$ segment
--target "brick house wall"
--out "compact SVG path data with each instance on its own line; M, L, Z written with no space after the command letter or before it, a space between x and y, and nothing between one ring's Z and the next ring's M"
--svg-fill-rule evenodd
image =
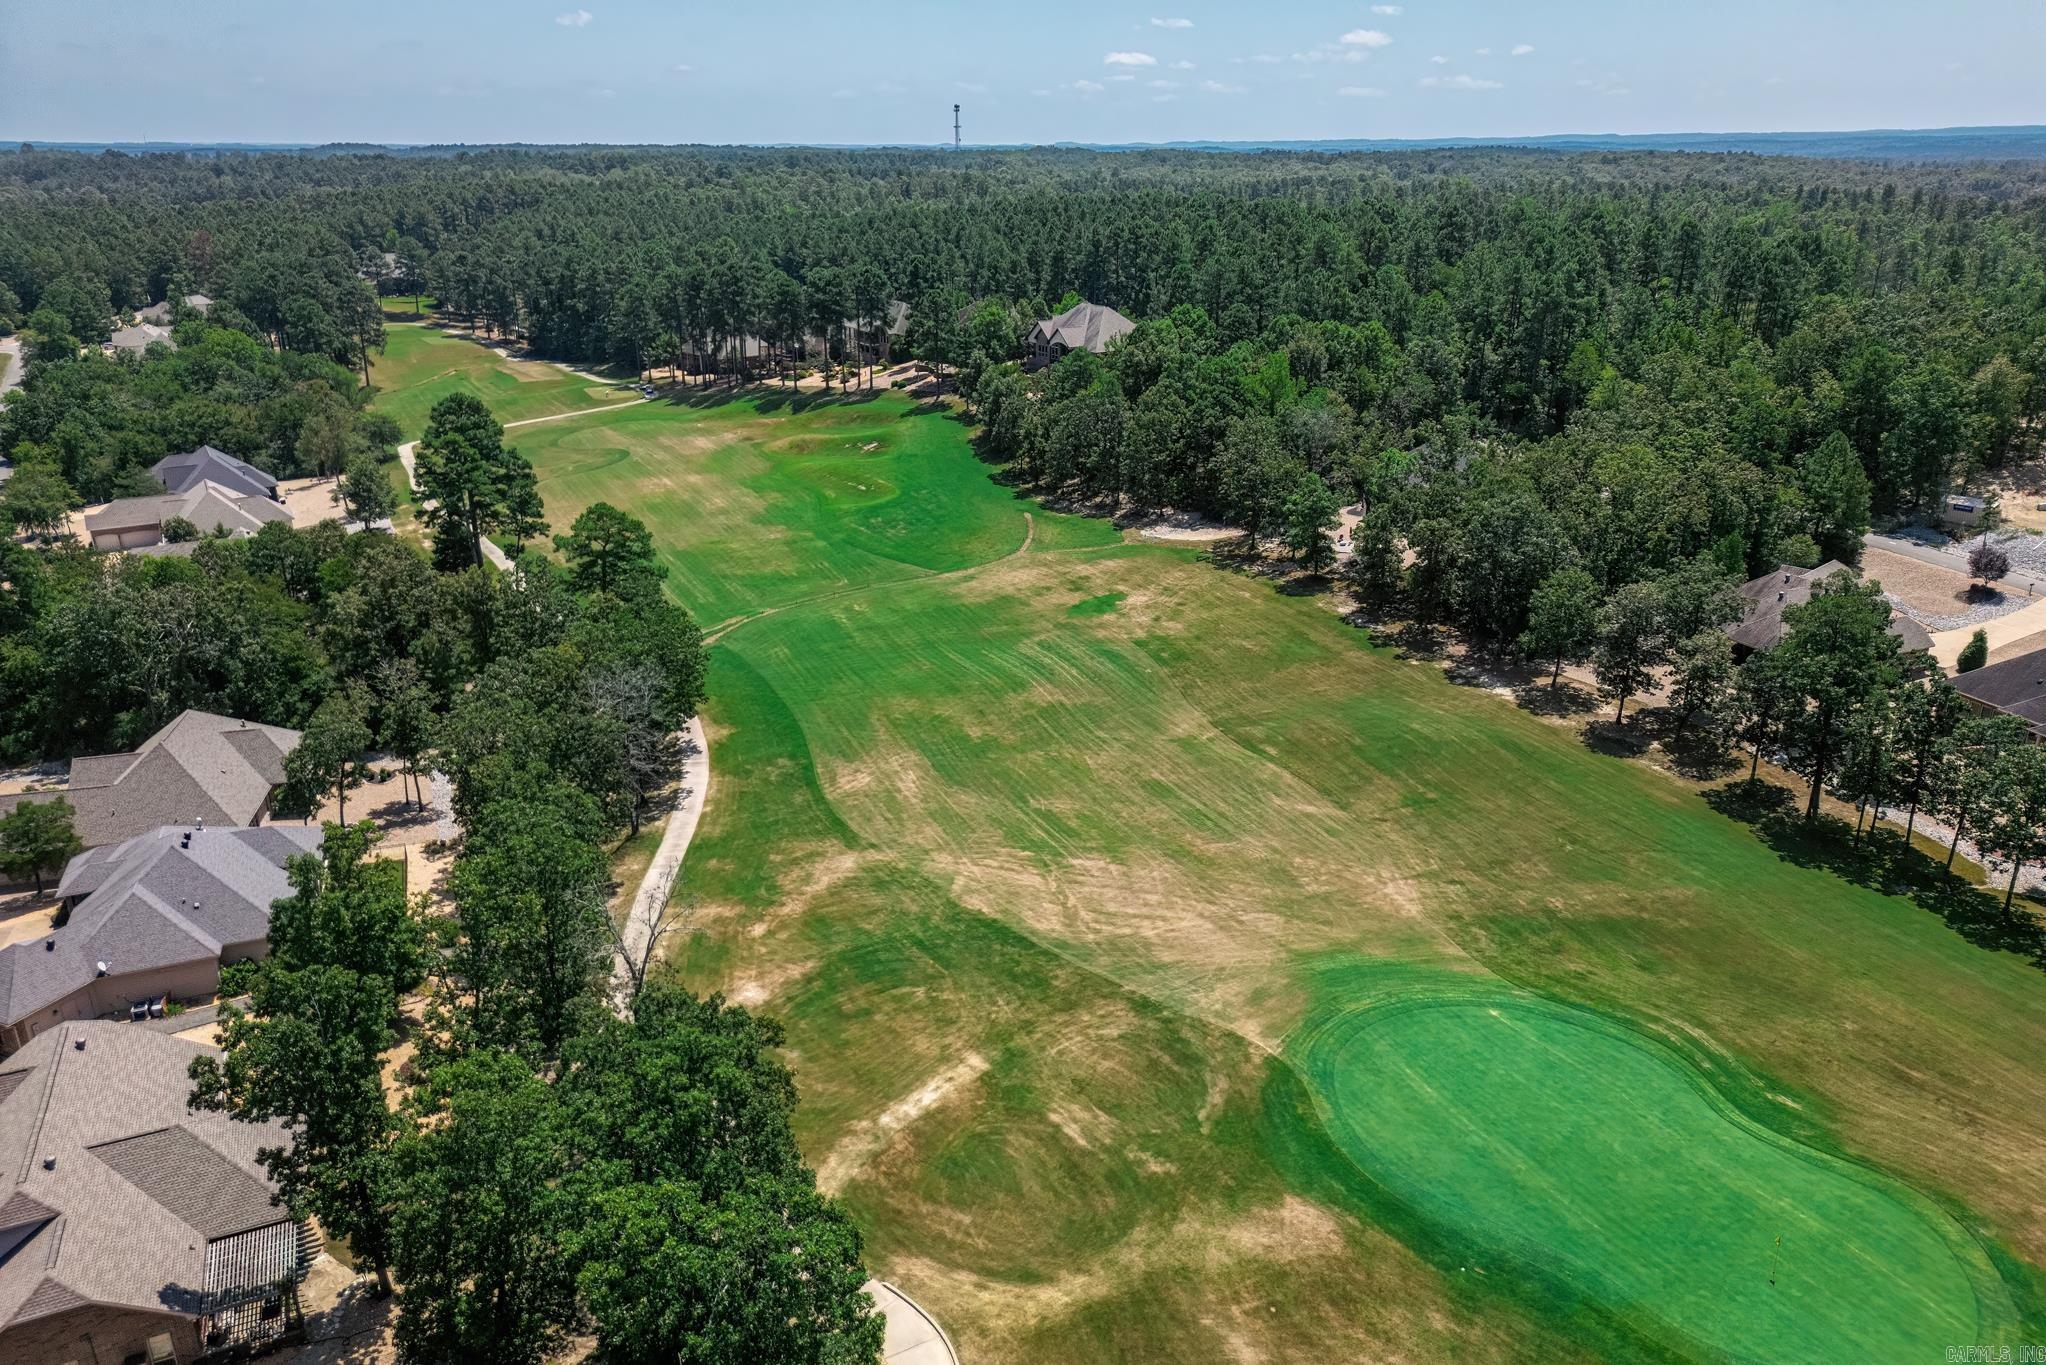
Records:
M17 1324L0 1331L0 1359L12 1365L121 1365L128 1357L144 1354L149 1338L169 1331L177 1360L181 1365L196 1360L202 1352L195 1319L94 1305L89 1305Z

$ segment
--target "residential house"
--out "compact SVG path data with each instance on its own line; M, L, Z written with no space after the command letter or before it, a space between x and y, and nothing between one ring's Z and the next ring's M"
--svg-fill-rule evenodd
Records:
M1026 339L1027 362L1038 368L1052 364L1070 352L1083 349L1098 354L1105 352L1109 343L1133 330L1136 324L1112 308L1083 301L1055 317L1039 321Z
M2046 650L2037 650L1955 676L1952 680L1954 686L1971 703L1979 715L2001 713L2016 717L2027 725L2036 739L2046 739Z
M211 1353L246 1351L281 1342L304 1326L297 1290L319 1249L314 1234L279 1205L257 1152L286 1143L283 1128L188 1110L190 1063L211 1049L151 1028L100 1022L70 1022L51 1029L0 1065L0 1166L11 1178L0 1198L0 1359L11 1365L121 1365L125 1362L191 1362Z
M1738 591L1746 603L1743 618L1728 628L1738 657L1775 647L1788 631L1783 615L1787 608L1808 602L1818 584L1839 574L1859 577L1852 567L1838 561L1829 561L1809 570L1790 565L1779 565L1776 570L1744 583ZM1919 654L1932 648L1930 635L1920 623L1893 610L1887 632L1898 639L1904 654Z
M0 1056L18 1049L58 1024L73 1020L159 1016L167 1001L205 998L218 990L220 967L266 956L271 905L291 892L284 865L294 856L317 851L323 837L319 826L268 825L245 829L171 826L81 854L68 865L56 890L69 915L47 934L0 948Z
M847 320L846 333L853 336L862 364L885 365L890 362L895 347L907 333L911 309L904 300L891 300L884 317L867 326L856 320Z
M208 444L184 453L166 456L148 469L151 477L171 494L187 493L202 483L210 482L236 496L260 496L278 500L278 480L267 472Z
M221 533L236 537L253 535L272 521L290 524L293 514L282 504L260 494L244 494L207 480L182 492L121 499L84 514L87 535L94 549L123 550L155 545L164 539L164 527L177 518L190 522L202 535Z
M72 762L67 786L46 791L0 795L0 816L22 803L63 797L73 806L75 831L87 848L117 843L166 825L209 824L215 828L256 825L267 812L274 791L284 780L283 759L300 743L300 732L189 709L161 728L132 753L81 757Z
M171 321L172 303L166 299L139 310L136 315L138 322L166 325ZM203 294L194 293L184 296L181 301L186 308L203 316L209 312L213 301Z
M139 322L133 325L115 329L103 348L109 352L126 352L140 356L152 344L162 344L176 350L176 346L169 327L151 322Z

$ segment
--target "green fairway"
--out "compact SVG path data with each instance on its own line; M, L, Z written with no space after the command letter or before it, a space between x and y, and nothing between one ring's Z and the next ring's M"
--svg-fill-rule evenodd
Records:
M420 436L433 403L453 392L468 392L485 402L499 421L507 423L603 406L638 396L627 388L575 376L542 362L512 360L462 334L420 324L386 323L384 349L372 358L371 381L379 391L377 407L398 421L408 440Z
M897 400L812 402L798 415L773 394L762 401L721 403L701 408L666 403L638 406L601 421L578 420L538 425L514 433L519 448L534 464L552 515L608 499L654 526L674 591L707 626L829 592L971 567L1020 548L1027 532L1024 506L991 484L983 467L957 458L961 432L945 419L903 422ZM1114 532L1091 523L1077 523L1080 540L1113 541ZM686 525L692 530L686 543L657 529Z
M1923 1358L1948 1345L2035 1339L2046 1149L2028 1118L2046 1107L2046 989L2031 963L1976 946L1925 909L1788 860L1664 775L1590 752L1574 733L1372 644L1318 601L1018 499L973 457L960 422L893 396L793 404L775 395L703 407L658 403L519 429L557 531L599 499L648 521L672 591L712 628L712 797L684 870L696 934L674 950L682 979L781 1016L799 1076L804 1150L865 1228L875 1266L935 1311L970 1360L1457 1359Z

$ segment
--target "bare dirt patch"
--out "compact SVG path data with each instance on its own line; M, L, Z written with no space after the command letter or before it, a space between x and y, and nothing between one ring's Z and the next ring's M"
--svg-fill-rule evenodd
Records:
M817 1183L823 1191L834 1194L893 1143L896 1135L984 1073L990 1064L977 1053L971 1053L928 1079L909 1094L895 1101L872 1119L855 1124L819 1166Z
M0 897L0 947L41 938L52 930L57 907L55 901L47 897L38 898L30 891Z
M1871 546L1864 549L1862 566L1864 579L1880 582L1882 589L1914 615L1951 617L1978 605L1969 595L1970 582L1967 575Z

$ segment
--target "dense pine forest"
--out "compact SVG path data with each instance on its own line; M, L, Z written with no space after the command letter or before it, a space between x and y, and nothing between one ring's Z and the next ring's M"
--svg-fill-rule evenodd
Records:
M226 353L219 363L97 361L45 367L0 423L0 453L52 462L86 499L114 495L192 426L142 394L232 389L246 410L226 431L241 453L290 474L319 468L328 418L304 441L307 415L330 408L381 336L375 294L429 294L447 318L528 341L542 356L630 367L782 354L907 301L910 350L955 369L994 453L1040 484L1129 507L1193 510L1261 531L1321 518L1326 499L1371 503L1358 571L1369 581L1397 540L1422 556L1413 587L1428 611L1500 640L1520 634L1534 585L1565 562L1582 565L1605 591L1710 553L1730 574L1846 554L1870 519L1925 511L1950 489L2024 452L2046 404L2046 174L2033 164L1908 166L1733 156L1473 150L1363 156L581 149L403 158L379 155L90 156L29 150L0 159L0 314L53 356L104 336L111 316L195 290L220 301L210 320L302 354L282 364ZM1011 365L1030 321L1072 297L1115 306L1144 325L1118 349L1028 376Z

